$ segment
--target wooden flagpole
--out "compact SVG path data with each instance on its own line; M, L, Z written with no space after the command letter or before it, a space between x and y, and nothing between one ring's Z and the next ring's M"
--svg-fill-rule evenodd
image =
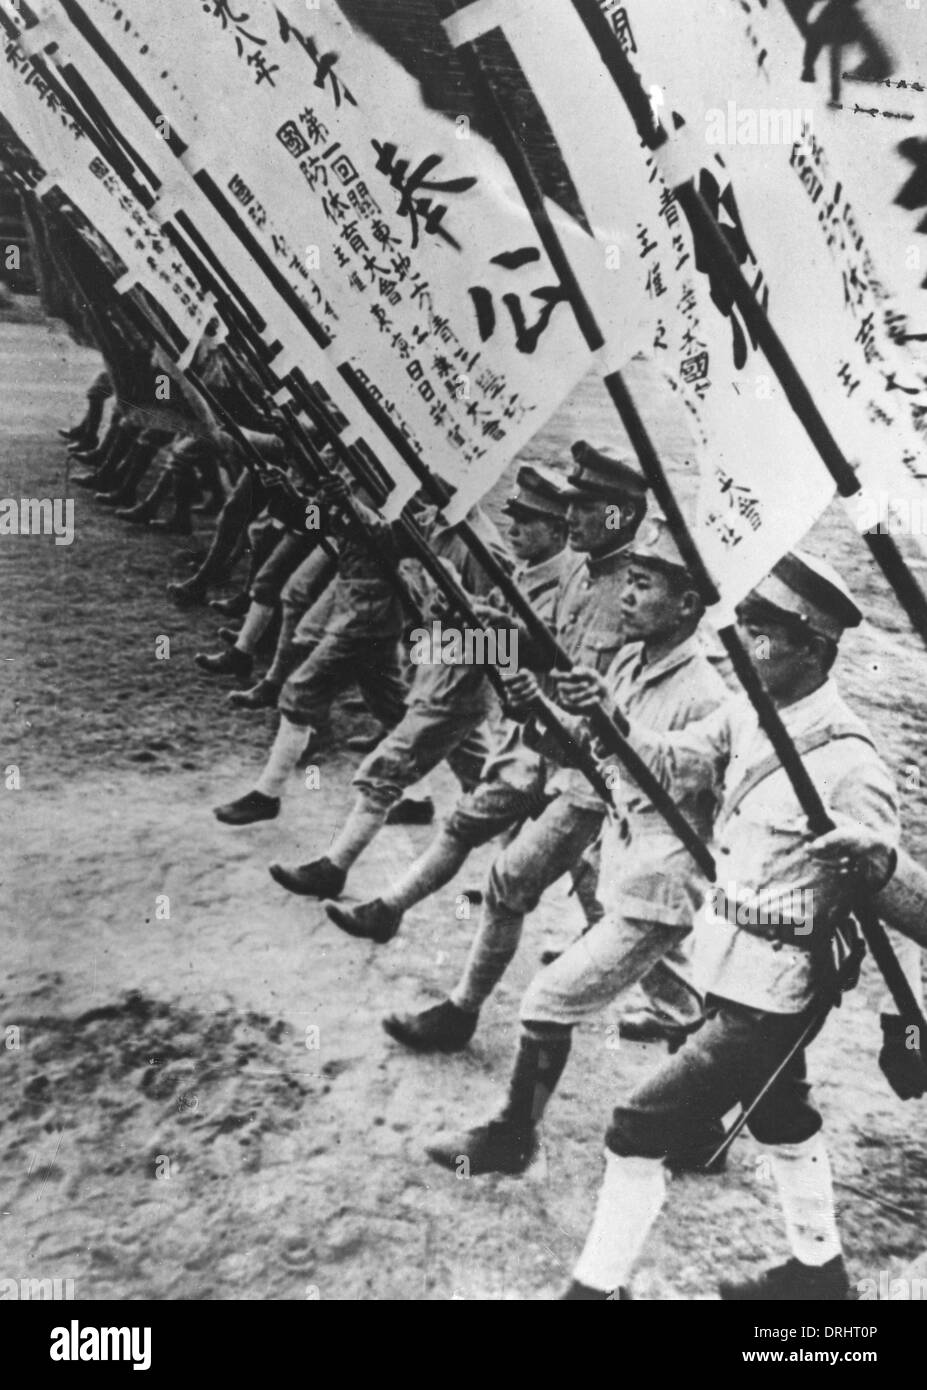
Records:
M691 177L671 189L693 230L704 242L714 271L732 296L755 340L759 343L792 408L833 479L840 496L846 499L861 491L858 476L837 443L789 353L747 281L728 242ZM668 144L667 131L654 118L650 100L632 64L596 0L570 0L627 107L642 142L655 154ZM906 563L894 537L886 532L866 532L865 542L917 633L927 646L927 597Z
M497 140L548 255L559 276L589 348L596 351L604 345L604 337L546 209L538 181L473 43L467 43L458 50L474 89L483 100ZM613 372L604 377L605 384L635 450L644 475L665 512L682 555L706 604L717 603L719 596L667 478L662 462L621 373ZM771 697L763 686L733 624L720 630L720 637L762 727L777 754L813 832L817 836L835 828ZM927 1039L927 1023L882 926L867 901L856 912L860 927L904 1020L922 1029L918 1036ZM652 124L650 102L625 58L636 87L634 116ZM578 9L587 7L587 0L572 0ZM604 21L593 0L588 3ZM614 39L606 22L605 27L609 39Z

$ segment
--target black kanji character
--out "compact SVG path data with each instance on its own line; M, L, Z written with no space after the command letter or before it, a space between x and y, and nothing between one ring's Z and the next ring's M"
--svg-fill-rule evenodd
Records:
M424 228L427 233L439 236L457 250L461 249L458 241L441 225L448 208L442 204L434 206L431 197L419 198L414 196L421 188L444 193L462 193L473 187L478 179L468 176L444 181L432 180L427 177L443 160L443 156L433 155L426 157L410 175L408 159L396 159L398 147L391 143L372 140L371 144L377 153L377 171L390 176L390 185L402 195L397 209L398 215L409 217L412 235L411 245L414 249L419 243L419 217L424 218Z
M279 33L283 42L288 43L291 36L295 38L314 64L315 70L314 86L323 90L327 79L331 84L331 92L334 99L336 108L340 107L342 98L355 107L357 103L352 93L334 70L338 57L337 53L320 54L313 38L306 36L277 9Z
M729 182L723 191L713 173L703 168L700 173L699 190L711 213L740 265L748 263L757 266L757 260L746 237L733 189ZM699 229L692 227L696 253L695 260L696 269L708 276L712 300L721 313L730 320L733 338L733 358L735 367L740 370L746 365L748 351L744 329L739 319L732 292L727 288L714 265L710 244ZM768 288L763 286L759 299L764 310L768 304ZM752 288L755 294L762 284L763 273L759 269ZM753 333L749 330L754 350L758 345Z

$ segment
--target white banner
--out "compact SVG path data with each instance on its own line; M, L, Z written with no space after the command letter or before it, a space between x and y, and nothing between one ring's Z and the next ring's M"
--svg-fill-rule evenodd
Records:
M350 420L364 419L342 376L352 371L425 463L455 488L454 517L485 492L592 364L554 273L501 158L476 133L425 108L414 80L373 42L352 29L333 3L318 11L251 0L247 6L163 0L155 7L127 6L114 0L84 0L80 7L158 112L145 133L132 113L126 130L146 160L167 180L166 156L176 165L160 203L161 215L196 207L188 192L191 177L249 252L235 270L287 355L278 372L298 364L315 376L315 353L323 347L331 369L324 383ZM84 70L98 74L77 31L45 5L46 34ZM576 233L558 214L578 260L596 251L589 237ZM107 108L119 124L125 103L116 110L101 74ZM304 325L299 345L291 332L293 315ZM628 334L627 355L641 344Z
M648 87L660 89L666 112L679 111L687 124L679 144L684 162L716 203L733 247L844 454L856 468L866 493L848 508L862 530L872 526L888 503L911 519L927 511L927 388L922 361L899 338L906 336L908 320L887 279L917 242L915 234L900 236L898 216L877 231L886 188L898 175L880 163L880 142L867 143L875 121L895 119L835 106L824 121L817 87L801 80L801 51L786 13L756 0L705 0L681 7L672 0L630 0L626 7L636 43L636 62ZM730 174L729 204L724 206L723 169ZM924 526L909 527L927 549ZM889 265L880 264L872 238L876 238ZM913 302L909 284L904 303Z
M214 309L211 298L181 262L159 228L125 187L82 129L64 110L55 94L27 54L28 36L18 42L0 33L3 63L2 112L46 173L37 191L40 196L54 186L60 188L106 241L126 267L122 288L137 284L150 293L190 342L198 342Z
M690 521L697 544L724 601L715 620L726 622L733 606L809 528L834 494L832 483L788 405L766 361L750 340L738 316L701 265L687 224L659 170L643 148L627 110L578 16L566 0L483 0L458 12L444 27L455 44L501 26L552 129L599 242L601 263L614 265L607 294L586 293L610 344L622 341L622 303L637 290L648 301L650 356L666 375L667 385L685 404L693 437L692 458L674 461L673 483ZM633 36L624 13L611 6L616 29L633 52ZM602 366L611 370L615 361L606 351ZM574 100L576 90L585 93L582 105Z

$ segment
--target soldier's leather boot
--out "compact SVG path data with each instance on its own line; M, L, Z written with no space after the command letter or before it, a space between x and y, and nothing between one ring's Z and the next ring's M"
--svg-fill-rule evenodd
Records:
M401 910L387 905L381 899L377 898L367 902L361 903L352 908L344 907L332 902L326 902L323 907L329 919L343 931L352 936L371 940L378 944L385 944L393 938L398 931L403 915Z
M444 1167L455 1168L463 1155L468 1159L470 1175L489 1173L516 1174L525 1172L537 1152L537 1129L549 1099L559 1080L570 1052L572 1029L528 1022L521 1033L504 1106L498 1114L487 1122L470 1130L439 1136L425 1148L429 1156Z
M81 473L75 473L70 476L70 481L77 486L88 489L96 489L100 484L98 469L94 469Z
M347 876L346 871L338 869L326 856L304 865L288 868L275 862L269 866L270 875L278 884L294 894L319 898L337 897L344 888Z
M112 433L108 433L97 447L87 452L76 452L71 455L72 464L82 465L94 470L90 475L84 475L80 486L89 486L88 476L92 478L94 485L100 489L105 489L113 485L117 469L128 454L131 443L129 435L115 428Z
M132 507L116 509L116 517L135 523L146 523L152 521L157 515L158 508L162 499L168 492L170 485L170 478L166 471L157 481L154 487L145 498Z
M227 599L218 599L210 600L209 607L229 618L244 617L248 611L251 601L248 591L243 591Z
M842 1256L837 1256L820 1267L808 1266L793 1257L784 1264L765 1271L756 1278L739 1281L723 1281L718 1285L722 1301L851 1301L850 1286Z
M560 1296L559 1301L632 1301L632 1294L625 1288L620 1288L616 1291L610 1292L594 1289L576 1280L572 1280L567 1288Z
M449 998L416 1014L390 1015L383 1019L382 1027L395 1040L414 1051L452 1053L466 1047L475 1032L479 1017L478 1013L469 1013L458 1008Z
M205 599L207 591L207 586L195 577L184 581L175 581L167 584L167 594L171 601L179 607L189 607L202 603Z
M276 707L281 688L277 683L269 681L265 678L259 681L252 688L242 691L231 691L227 697L228 703L234 707L250 710L268 709Z
M214 815L222 823L238 826L274 819L279 815L280 799L268 796L255 789L236 801L214 808Z
M462 1159L467 1161L467 1174L474 1176L495 1172L507 1175L517 1175L525 1172L533 1160L537 1150L537 1141L534 1129L523 1130L504 1120L494 1119L468 1130L439 1135L426 1146L425 1152L436 1163L451 1170L457 1170Z
M150 520L149 525L151 529L168 535L189 536L193 534L194 530L193 524L189 513L176 511L166 518L154 518Z
M250 675L253 664L252 656L233 647L214 654L197 653L194 658L198 667L209 675L231 675L241 678Z

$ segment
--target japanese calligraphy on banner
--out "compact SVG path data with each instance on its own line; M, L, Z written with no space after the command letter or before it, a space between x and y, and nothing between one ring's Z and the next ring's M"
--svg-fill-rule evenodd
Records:
M612 297L588 295L604 333L619 344L623 328L618 286L633 280L649 305L648 353L687 409L695 458L667 462L673 469L673 481L706 564L722 596L726 611L715 615L722 622L730 609L809 528L834 494L831 479L820 464L763 357L755 349L736 311L707 273L700 250L660 172L643 147L626 108L572 6L555 0L508 0L461 9L445 26L452 43L465 42L500 26L551 126L605 260L612 241L629 248L612 280ZM626 7L607 6L621 40L633 52L634 36ZM710 188L724 218L731 218L722 176ZM586 94L582 106L571 99L575 89ZM606 351L602 365L609 370L614 364Z
M21 34L21 44L42 57L66 89L70 84L68 74L75 69L105 111L118 112L121 153L129 158L134 190L138 188L153 221L189 247L188 226L195 227L197 252L208 247L208 258L224 289L232 294L236 309L263 330L266 342L276 346L275 368L281 377L296 363L306 366L314 348L296 302L281 297L255 265L250 247L239 237L173 153L167 119L159 116L154 125L141 107L128 98L125 88L98 51L72 28L59 6L47 0L35 0L41 21ZM361 431L348 418L348 411L357 410L357 399L320 350L308 374L312 385L321 386L340 411L340 431L343 442L366 447L368 458L374 452L392 484L387 510L394 516L418 488L418 480L374 423L365 419ZM280 404L292 399L287 389L278 394ZM13 0L0 0L0 8L10 11ZM159 287L145 284L160 303ZM178 219L181 210L188 223L181 229ZM105 215L98 201L93 214ZM189 348L179 365L183 366L189 355ZM120 197L128 195L124 185Z
M350 369L425 462L456 489L453 516L481 496L592 364L561 289L501 159L487 142L424 107L415 81L373 42L353 30L333 3L317 11L292 3L162 0L157 7L128 7L118 0L69 0L67 14L87 17L157 110L164 137L159 152L142 151L161 170L170 152L250 252L239 273L290 361L311 375L321 350L337 370ZM161 215L192 206L188 188L174 176L162 194ZM595 248L567 227L580 258ZM294 313L303 325L300 340L284 332ZM68 41L71 53L83 51L83 40L73 30ZM352 418L361 413L356 398L348 398ZM159 134L149 119L149 142ZM628 336L628 354L640 344Z
M669 0L629 0L627 6L637 49L635 59L646 85L663 91L667 110L679 111L686 123L678 154L717 206L726 235L844 453L856 468L867 495L850 506L863 527L873 524L875 499L885 495L919 509L927 503L927 388L923 367L906 342L906 314L884 278L861 206L873 204L868 178L873 160L861 133L855 153L839 161L820 130L790 37L760 0L707 0L696 8L677 6ZM897 269L899 245L894 234L880 237L883 252Z
M127 190L79 125L64 110L51 87L20 44L9 35L0 36L4 71L2 111L24 144L28 146L46 175L38 191L45 192L52 186L59 187L103 237L127 269L123 284L139 284L160 304L189 342L199 342L213 309L211 299L181 263L156 224Z
M908 328L898 327L899 336L911 342L927 343L927 183L927 36L921 4L908 3L887 6L879 0L860 0L824 25L812 22L802 32L781 4L763 16L762 43L767 43L776 71L802 79L802 110L812 112L814 131L838 169L846 171L863 195L856 209L877 263L884 270L909 321ZM737 18L749 43L752 11L738 6ZM742 112L725 106L725 116L742 123Z

